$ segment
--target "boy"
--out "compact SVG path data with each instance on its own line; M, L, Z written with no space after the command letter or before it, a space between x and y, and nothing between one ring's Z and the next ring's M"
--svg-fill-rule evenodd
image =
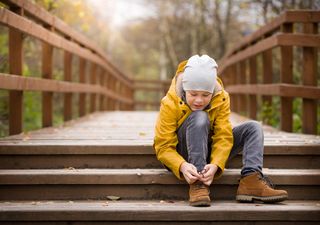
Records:
M222 174L227 160L233 158L243 149L243 167L241 171L241 178L236 197L237 201L246 202L257 200L265 202L279 202L288 198L287 192L283 190L275 190L269 185L269 181L262 175L263 153L263 131L259 122L249 121L233 128L229 122L230 110L229 94L223 89L222 81L217 77L217 65L215 60L206 55L201 56L196 55L179 64L176 74L172 81L169 91L162 100L160 110L155 129L154 147L158 159L179 179L185 179L190 186L189 191L189 202L191 206L210 206L209 187L214 179L219 178Z

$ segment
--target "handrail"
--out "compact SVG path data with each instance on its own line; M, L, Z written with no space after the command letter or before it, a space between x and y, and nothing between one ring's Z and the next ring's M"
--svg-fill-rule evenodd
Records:
M42 92L42 127L52 126L53 120L53 112L52 108L53 100L53 93L64 93L64 121L72 119L72 96L79 93L79 115L83 116L87 114L86 105L86 98L90 98L90 113L99 110L131 110L134 104L132 78L127 76L111 63L107 56L89 40L71 28L62 21L39 6L29 1L15 0L1 0L7 7L0 8L0 24L9 28L9 74L0 73L0 89L9 90L9 133L10 135L22 132L23 123L22 116L23 91L37 91ZM23 59L23 37L25 35L34 37L42 42L42 78L28 77L24 77L22 73ZM54 47L64 51L64 81L60 81L54 80L52 76L53 68L52 64ZM72 62L73 56L79 57L79 82L72 82L71 76L72 72ZM90 65L90 75L87 81L85 80L86 68Z
M256 120L258 105L258 101L257 96L262 96L263 105L267 105L272 106L272 96L276 96L280 97L280 126L282 130L291 132L293 129L293 99L298 98L302 98L302 132L313 134L317 134L317 105L320 98L320 89L317 85L317 51L320 47L320 36L318 33L318 28L320 20L320 11L301 10L303 11L289 11L285 12L271 22L252 34L246 37L236 46L223 57L219 64L219 75L223 80L227 90L231 96L231 110L244 114ZM293 51L293 47L298 47L302 49L302 73L300 77L302 84L293 84L293 64L299 57L294 58ZM274 56L277 52L272 51L277 48L280 49L280 63L273 66ZM280 72L279 77L275 78L273 67L279 67ZM299 31L296 24L302 24L303 30ZM258 83L260 73L262 82ZM274 80L280 80L275 83Z

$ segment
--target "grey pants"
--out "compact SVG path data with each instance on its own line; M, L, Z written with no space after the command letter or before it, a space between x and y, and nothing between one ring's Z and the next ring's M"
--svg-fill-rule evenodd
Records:
M203 170L204 166L209 163L210 158L211 146L210 121L207 112L198 110L200 111L193 111L180 127L177 131L178 139L177 151L186 161L194 165L199 172ZM253 172L258 171L262 174L263 160L263 145L264 137L261 125L255 121L248 121L233 128L232 132L233 132L234 143L230 154L228 160L236 156L239 152L243 151L243 159L242 157L243 166L240 175L245 176Z

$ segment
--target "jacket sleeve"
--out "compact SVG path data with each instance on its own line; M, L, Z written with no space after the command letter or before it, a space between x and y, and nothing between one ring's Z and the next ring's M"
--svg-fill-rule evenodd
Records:
M218 165L218 170L215 175L215 178L219 178L222 174L224 170L226 162L228 158L233 145L233 137L232 128L231 124L229 120L230 114L230 99L228 94L223 104L219 108L213 124L213 131L214 133L212 137L212 149L210 159L210 163Z
M158 160L171 170L178 179L183 179L183 175L182 177L179 170L181 164L185 161L181 155L176 151L176 146L178 142L176 131L177 129L177 121L176 114L170 108L168 104L161 102L160 112L156 123L155 130L155 134L153 147L154 147Z

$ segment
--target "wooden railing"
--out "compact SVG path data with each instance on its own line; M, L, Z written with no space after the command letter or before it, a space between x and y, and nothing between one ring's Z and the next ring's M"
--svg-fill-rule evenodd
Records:
M251 35L246 37L224 57L219 64L219 74L222 78L227 90L231 95L231 110L243 114L255 119L257 115L258 107L261 111L262 105L268 105L272 107L272 97L276 96L280 97L280 129L291 132L293 129L293 98L302 98L302 133L317 134L317 110L320 98L320 89L317 83L319 78L320 71L317 71L318 56L317 56L320 45L319 25L320 19L320 11L287 11L274 20ZM301 83L298 82L294 83L293 66L299 67L301 72L296 73L297 78ZM262 96L262 103L258 104L258 100L257 96ZM278 73L274 72L279 69Z
M135 100L135 109L140 110L159 110L161 97L165 96L165 95L168 90L171 83L171 80L144 80L140 79L142 80L134 80L135 99L144 99L142 100Z
M82 35L72 29L61 20L55 17L45 10L29 1L15 0L1 0L7 7L0 8L0 23L8 28L9 42L9 74L0 73L0 89L9 90L9 133L10 135L22 132L23 126L23 93L26 91L38 91L42 93L42 127L52 126L53 120L53 93L64 93L64 121L72 119L72 99L77 93L79 96L79 101L78 108L79 116L83 116L88 113L86 109L87 99L90 95L90 113L99 110L133 110L133 90L132 79L126 76L113 65L110 62L105 54L97 47L89 41ZM28 77L23 77L23 42L24 36L31 36L41 41L42 45L42 78ZM53 80L52 72L53 68L52 64L54 48L60 49L64 51L64 81ZM73 82L71 77L72 71L72 62L75 57L79 57L79 82ZM90 66L90 71L89 76L86 75L87 67Z

